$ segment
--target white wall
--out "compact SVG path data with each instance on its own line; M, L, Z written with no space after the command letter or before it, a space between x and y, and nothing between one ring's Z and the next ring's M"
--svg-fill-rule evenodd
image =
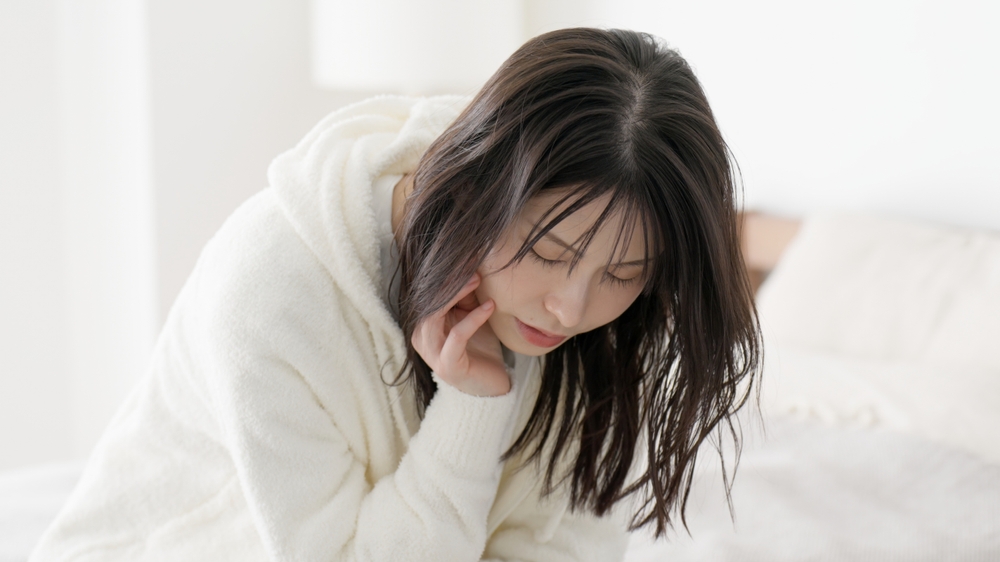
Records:
M381 0L362 2L346 2L342 0L313 0L311 13L312 75L316 83L333 90L388 92L397 91L417 94L442 93L474 93L524 40L525 16L524 2L505 0L435 0L431 2L416 2L412 0Z
M60 149L63 224L66 234L69 353L65 384L70 393L70 431L73 456L85 456L91 449L117 407L145 369L160 320L156 305L156 279L153 219L154 197L152 179L145 13L143 3L125 0L101 2L62 0L57 3L60 89Z
M324 92L310 82L308 0L149 0L154 162L157 201L156 222L158 236L159 308L165 314L193 266L202 247L238 204L267 185L266 170L274 156L292 147L325 114L362 96Z
M987 0L924 1L894 0L843 0L834 3L787 0L705 0L697 2L670 0L584 0L556 13L539 9L534 31L579 23L645 30L663 37L693 65L703 83L718 120L743 170L748 206L792 216L833 209L863 210L922 218L947 223L1000 228L1000 90L1000 3Z
M0 4L0 70L5 77L0 95L0 400L0 468L86 456L134 382L144 374L156 331L205 243L238 204L265 186L269 160L295 143L322 116L360 96L322 92L309 81L308 0L257 0L251 1L19 0Z
M128 1L91 3L57 0L46 2L7 2L0 5L0 70L6 78L0 110L0 201L0 257L4 266L0 294L0 468L85 455L144 366L157 328L153 263L151 188L149 182L148 121L142 4Z
M71 439L67 431L69 416L69 393L63 380L68 364L68 333L64 231L61 215L58 149L58 101L56 63L56 1L36 1L0 2L0 102L0 468L51 459L67 453Z

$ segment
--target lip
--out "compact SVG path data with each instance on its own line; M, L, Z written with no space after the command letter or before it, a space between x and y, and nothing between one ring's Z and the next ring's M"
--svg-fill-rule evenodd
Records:
M553 347L564 341L567 336L554 335L526 324L515 318L519 332L522 336L526 340L533 345L544 348Z

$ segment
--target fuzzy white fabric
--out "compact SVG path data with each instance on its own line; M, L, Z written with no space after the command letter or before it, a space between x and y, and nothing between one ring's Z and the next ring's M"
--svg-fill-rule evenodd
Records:
M1000 465L1000 355L996 352L1000 334L1000 233L948 227L870 216L830 214L808 218L759 293L758 304L766 346L764 405L773 414L792 414L840 425L880 427L908 431L976 454Z
M538 390L539 361L518 360L512 374L513 391L501 397L471 397L443 383L420 421L408 388L383 384L403 365L403 334L381 296L382 276L373 181L414 170L423 151L463 109L466 99L380 97L344 108L325 118L292 150L277 158L269 170L270 187L241 206L206 247L169 315L146 378L119 411L91 457L79 484L30 559L35 562L74 560L348 561L621 560L627 540L619 520L569 513L564 496L539 499L538 476L533 466L515 472L516 460L501 464L499 457L525 422Z

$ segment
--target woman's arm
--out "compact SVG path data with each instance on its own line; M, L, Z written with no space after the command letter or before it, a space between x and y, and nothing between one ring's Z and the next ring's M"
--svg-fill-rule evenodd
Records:
M629 542L624 523L613 516L597 517L588 513L572 513L561 504L544 500L540 504L526 502L511 514L489 539L482 562L620 562L623 558ZM554 526L552 518L554 510L562 511L562 515Z
M271 560L405 561L479 560L486 545L486 520L498 487L502 466L498 459L507 446L516 405L514 392L495 397L473 397L443 384L426 411L422 424L394 472L373 482L364 457L385 444L369 442L365 452L352 448L359 434L387 440L395 439L391 424L384 424L387 415L371 397L383 391L377 365L370 360L368 327L273 205L252 220L253 232L219 234L200 265L197 295L187 307L200 317L189 325L202 327L190 337L195 363L207 381L209 398L237 472L245 501ZM316 387L333 380L343 395L320 397ZM336 420L371 420L373 427L341 427ZM360 412L357 416L338 415L337 405Z

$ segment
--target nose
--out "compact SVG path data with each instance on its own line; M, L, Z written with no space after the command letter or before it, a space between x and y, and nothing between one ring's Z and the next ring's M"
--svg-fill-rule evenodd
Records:
M585 314L588 298L588 284L582 276L575 276L571 279L567 279L560 285L546 295L543 301L544 308L553 314L564 328L573 328L581 324Z

